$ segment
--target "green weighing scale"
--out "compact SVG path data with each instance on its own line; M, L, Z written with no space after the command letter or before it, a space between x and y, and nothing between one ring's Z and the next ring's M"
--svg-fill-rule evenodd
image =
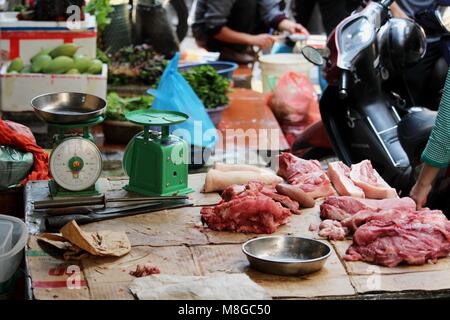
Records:
M188 119L188 115L180 112L156 110L155 109L133 111L126 114L127 120L138 125L144 126L144 130L138 134L131 140L126 149L123 160L123 167L125 172L129 177L129 184L123 188L131 192L149 196L167 196L187 194L194 191L188 187L188 168L189 154L188 145L186 141L176 136L170 134L170 126L184 122ZM161 127L161 132L151 130L150 127Z
M51 127L56 128L58 133L53 138L54 146L49 159L49 168L52 178L49 182L49 187L52 197L70 197L99 195L96 185L102 171L102 159L100 151L93 141L93 137L89 129L93 126L100 123L104 120L103 116L106 106L106 101L96 96L80 93L69 93L65 92L41 95L33 99L31 103L37 115Z

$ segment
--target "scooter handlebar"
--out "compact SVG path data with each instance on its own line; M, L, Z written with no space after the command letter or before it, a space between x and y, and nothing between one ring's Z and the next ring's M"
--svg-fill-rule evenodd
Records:
M339 97L340 99L344 99L348 97L348 92L350 81L350 72L347 70L341 70L341 73L339 85Z

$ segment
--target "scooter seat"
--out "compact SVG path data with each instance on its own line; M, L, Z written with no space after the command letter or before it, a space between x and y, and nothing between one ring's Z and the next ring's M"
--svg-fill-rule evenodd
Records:
M410 113L403 117L398 126L398 134L400 142L412 163L416 163L420 158L420 156L427 143L432 130L435 124L436 116L437 112L424 108L412 108L412 110L417 109L417 110Z

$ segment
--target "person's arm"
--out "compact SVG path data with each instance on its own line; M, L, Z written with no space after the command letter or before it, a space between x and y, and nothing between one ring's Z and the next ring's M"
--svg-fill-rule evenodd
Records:
M267 26L280 31L286 31L290 33L310 34L302 25L288 19L286 15L279 9L280 5L279 1L275 0L260 0L259 7L260 15L262 19Z
M411 192L411 197L416 201L418 209L422 208L426 202L428 195L431 190L432 184L438 173L441 168L446 168L450 162L450 71L447 76L444 92L436 119L436 123L433 129L426 147L422 154L421 159L425 164L414 187Z
M429 165L428 164L424 164L417 181L410 193L411 198L415 200L418 210L422 209L425 205L427 201L428 196L432 188L433 182L439 172L440 169Z
M263 49L271 47L276 39L273 35L265 34L253 35L249 34L235 31L228 27L224 26L219 30L219 32L214 35L214 38L220 41L230 43L237 44L252 45L257 46Z

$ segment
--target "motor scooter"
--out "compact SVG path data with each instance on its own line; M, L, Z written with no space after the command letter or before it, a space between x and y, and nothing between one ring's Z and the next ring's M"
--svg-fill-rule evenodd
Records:
M369 159L377 170L390 185L394 187L403 195L408 193L415 180L415 168L413 163L428 139L435 120L435 113L424 108L405 105L404 99L384 85L391 75L421 59L426 51L426 37L422 28L412 20L393 18L388 11L393 0L383 0L378 2L372 1L349 17L342 21L330 36L328 42L330 53L325 69L328 86L323 93L320 103L320 110L324 127L328 134L334 151L338 158L348 165Z

